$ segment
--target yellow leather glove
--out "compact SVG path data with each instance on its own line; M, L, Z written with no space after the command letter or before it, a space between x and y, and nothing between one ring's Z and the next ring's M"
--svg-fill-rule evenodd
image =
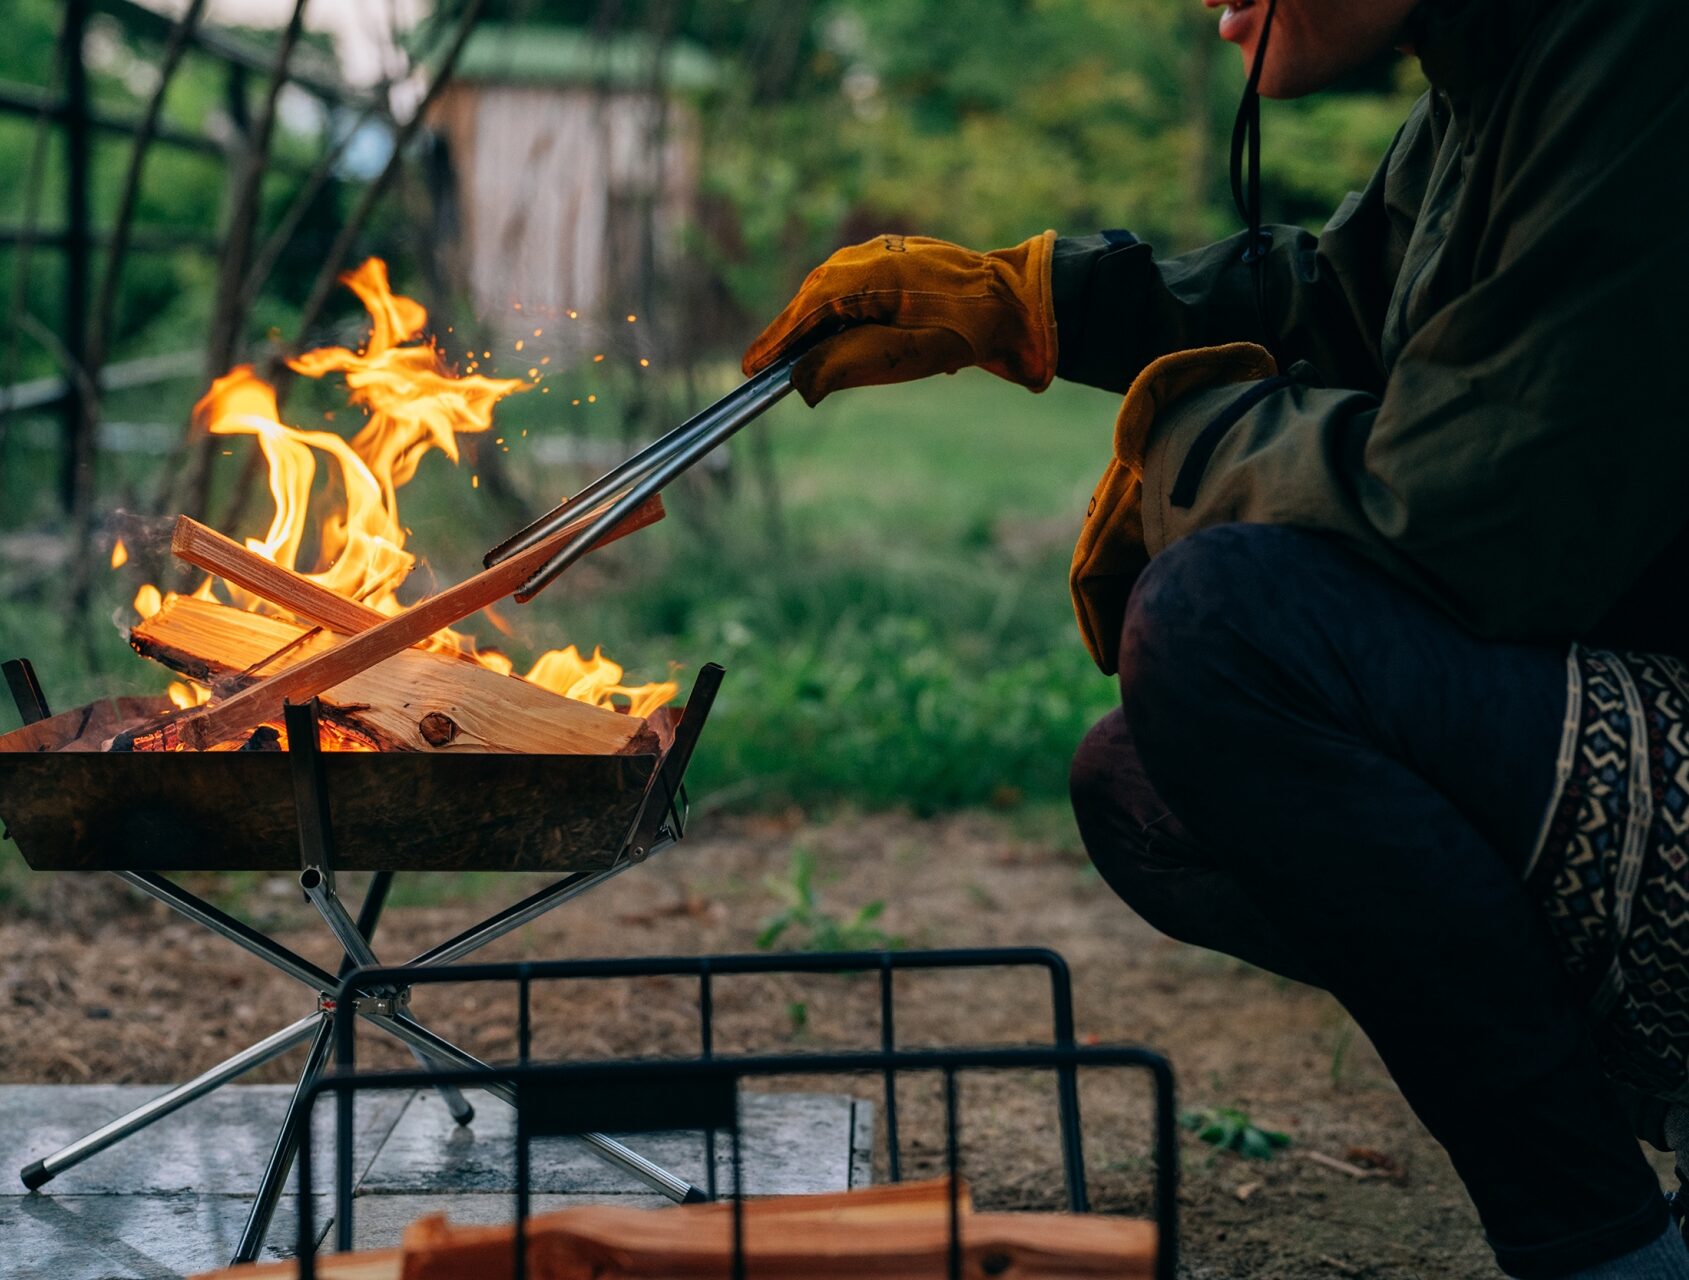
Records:
M1055 235L1051 230L1014 248L982 254L930 237L887 235L839 251L811 273L796 296L744 354L744 374L754 375L817 330L840 324L851 326L803 356L794 369L793 385L812 407L833 391L852 387L901 383L974 365L1039 392L1054 378L1057 360L1056 328L1050 287L1050 265Z
M1081 637L1103 674L1116 674L1125 609L1133 585L1149 560L1144 538L1142 509L1145 450L1153 423L1164 408L1189 393L1233 383L1256 381L1276 375L1275 360L1262 346L1240 342L1167 354L1148 364L1131 384L1117 417L1112 457L1093 494L1074 552L1070 574L1070 588Z

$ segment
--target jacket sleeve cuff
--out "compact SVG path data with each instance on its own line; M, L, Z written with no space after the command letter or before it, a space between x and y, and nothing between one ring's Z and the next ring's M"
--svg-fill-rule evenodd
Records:
M1135 362L1130 354L1142 345L1135 339L1133 317L1141 313L1142 273L1132 267L1136 259L1148 257L1149 250L1129 232L1116 230L1089 236L1057 238L1051 255L1051 295L1057 333L1057 377L1124 393L1141 360Z

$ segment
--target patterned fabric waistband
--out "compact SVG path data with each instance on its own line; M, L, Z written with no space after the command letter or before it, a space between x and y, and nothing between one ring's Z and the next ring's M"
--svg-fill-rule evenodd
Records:
M1574 648L1568 658L1568 706L1557 785L1527 877L1557 942L1562 964L1588 1002L1606 1068L1618 1081L1656 1097L1689 1101L1689 670L1670 657Z

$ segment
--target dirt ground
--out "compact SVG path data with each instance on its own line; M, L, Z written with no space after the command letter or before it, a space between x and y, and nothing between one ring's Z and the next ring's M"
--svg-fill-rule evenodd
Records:
M1447 1161L1417 1124L1364 1039L1327 996L1162 938L1115 900L1071 845L1023 836L1010 821L981 814L929 821L884 814L809 825L798 819L703 820L687 843L480 953L487 960L746 951L782 900L768 882L788 879L794 848L814 854L821 910L839 920L876 898L888 904L876 926L910 946L1051 945L1073 965L1080 1036L1089 1042L1147 1044L1171 1056L1183 1107L1242 1107L1259 1126L1288 1133L1292 1144L1272 1161L1245 1160L1182 1135L1185 1274L1205 1280L1279 1277L1494 1278L1473 1212ZM0 920L0 1078L9 1081L172 1082L198 1071L310 1009L310 997L292 980L104 878L63 877L33 898L33 915ZM536 988L536 1054L594 1056L687 1051L697 1042L693 985L677 979ZM717 997L719 1050L875 1047L877 986L860 976L725 980ZM1056 1207L1059 1183L1048 1090L1041 1081L1001 1077L963 1083L964 1166L983 1204ZM1022 1043L1047 1035L1048 1005L1032 975L901 977L898 1023L903 1044ZM1147 1089L1134 1079L1087 1077L1081 1087L1093 1194L1106 1208L1143 1209L1148 1193ZM459 985L417 995L416 1015L479 1053L514 1054L514 998L507 990ZM470 902L392 907L379 930L377 953L394 960L417 952L544 881L515 876ZM338 958L284 877L255 885L246 913L325 966ZM914 1081L903 1089L905 1172L934 1169L943 1151L935 1090ZM361 1061L402 1064L369 1034L360 1038ZM297 1066L299 1051L250 1077L283 1081Z

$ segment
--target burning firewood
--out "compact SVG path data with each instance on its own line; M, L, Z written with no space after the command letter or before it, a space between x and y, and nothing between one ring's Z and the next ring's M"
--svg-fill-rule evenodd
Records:
M143 621L130 637L136 649L213 689L210 705L196 705L187 686L172 686L171 697L186 712L128 727L113 740L115 749L274 749L255 732L279 722L284 705L324 694L332 744L377 749L613 754L654 749L642 721L679 691L673 682L623 686L621 667L596 652L587 659L573 646L541 655L523 684L506 680L511 663L450 628L510 595L544 560L603 513L589 510L542 545L405 608L396 594L416 563L398 507L398 492L430 451L458 459L458 436L492 431L494 407L537 382L457 372L427 330L422 306L391 291L384 264L373 258L343 279L370 312L371 332L363 345L310 350L289 363L305 377L341 374L365 424L350 440L330 431L300 429L281 422L275 390L247 365L218 378L195 408L196 422L211 435L252 438L264 457L276 509L266 534L240 543L185 517L177 520L171 547L176 556L213 574L194 595L201 604L229 598L237 610L197 609L180 600L162 614L163 596L149 583L134 598ZM301 569L320 457L336 467L342 506L316 518L317 570ZM664 518L661 498L653 495L596 544L600 546ZM409 654L416 645L451 656ZM259 608L282 618L256 618Z
M540 754L620 754L653 748L642 719L559 696L531 683L444 654L404 648L386 660L330 685L323 692L324 717L356 744L379 750L424 750L493 751ZM334 649L333 635L192 597L170 596L156 614L131 628L130 643L137 652L199 683L214 687L283 651L272 665L284 673ZM242 736L247 738L256 724L248 723Z
M386 616L366 605L325 588L183 515L177 521L172 541L172 554L308 621L346 635L358 634L388 621ZM642 504L596 546L601 547L661 520L666 513L660 495ZM547 545L559 543L585 526L584 520L570 524ZM502 584L504 578L490 579L490 573L477 576L488 581L489 591Z
M172 727L180 742L196 750L207 750L261 723L279 717L286 702L303 700L345 684L383 662L508 596L580 529L572 525L545 542L430 597L340 643L321 647L226 699L180 717ZM654 512L647 507L624 522L623 532L660 516L660 505Z
M952 1228L947 1182L936 1181L826 1195L792 1196L749 1201L743 1205L745 1271L761 1280L926 1280L947 1274ZM718 1280L733 1274L733 1210L727 1203L644 1210L598 1205L569 1209L529 1220L526 1280ZM1026 1280L1087 1280L1091 1277L1150 1277L1154 1271L1156 1232L1150 1223L1096 1215L973 1213L964 1198L959 1223L963 1276L970 1280L1007 1274ZM326 1280L511 1280L513 1227L451 1227L441 1215L416 1222L406 1232L401 1249L320 1259L316 1269ZM200 1280L280 1280L297 1275L296 1263L281 1263L219 1272Z

